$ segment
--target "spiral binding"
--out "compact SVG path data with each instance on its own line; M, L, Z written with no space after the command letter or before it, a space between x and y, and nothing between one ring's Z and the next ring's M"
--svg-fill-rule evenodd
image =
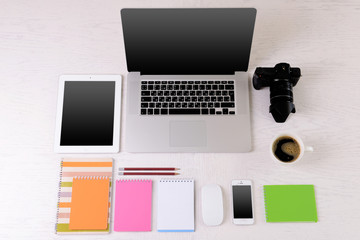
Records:
M59 186L58 193L58 197L57 208L56 217L55 230L56 235L58 231L58 221L59 211L60 195L61 188L62 178L63 162L63 160L61 160L61 165L60 163L61 168L59 176L60 176Z
M192 182L195 180L191 179L178 179L164 178L165 179L160 179L159 183L160 181L160 183L175 182Z
M152 180L150 179L120 179L116 180L116 182L152 182Z
M107 176L76 176L74 177L73 178L73 179L80 180L106 180L110 178Z
M264 197L265 211L265 217L267 223L268 220L267 212L267 208L266 193L266 189L264 185L263 189L264 193Z

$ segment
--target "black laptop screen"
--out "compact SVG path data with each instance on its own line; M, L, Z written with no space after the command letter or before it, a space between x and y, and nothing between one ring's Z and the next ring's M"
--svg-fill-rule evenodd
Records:
M131 72L136 71L142 74L167 74L171 75L178 74L232 74L236 71L247 71L256 14L256 9L250 8L233 8L229 9L122 9L121 14L128 71Z

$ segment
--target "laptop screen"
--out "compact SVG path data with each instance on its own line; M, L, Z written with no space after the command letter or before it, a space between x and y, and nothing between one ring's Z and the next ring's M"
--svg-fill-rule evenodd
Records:
M122 9L121 14L125 46L128 71L144 74L168 75L195 74L232 74L236 71L247 71L256 14L256 8L235 8L213 9Z

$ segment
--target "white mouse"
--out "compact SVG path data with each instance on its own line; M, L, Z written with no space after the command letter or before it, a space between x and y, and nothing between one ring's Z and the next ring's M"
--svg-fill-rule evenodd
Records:
M221 224L223 220L223 200L222 191L220 186L216 184L209 184L202 187L201 191L202 213L203 220L206 225L211 226L216 226Z

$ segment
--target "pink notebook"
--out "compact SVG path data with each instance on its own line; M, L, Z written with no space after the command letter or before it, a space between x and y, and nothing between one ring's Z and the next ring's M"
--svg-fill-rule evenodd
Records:
M115 205L115 210L114 231L151 231L151 221L152 199L152 180L116 180Z

